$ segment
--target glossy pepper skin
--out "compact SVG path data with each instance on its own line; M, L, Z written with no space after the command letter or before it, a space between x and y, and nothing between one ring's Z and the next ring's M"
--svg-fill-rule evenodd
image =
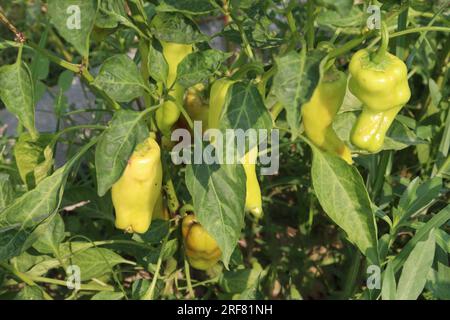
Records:
M332 127L332 123L337 113L343 102L345 96L347 84L347 77L344 73L332 68L324 74L323 78L316 88L309 102L303 105L302 110L302 117L306 135L316 146L325 151L338 155L348 163L352 164L351 152L344 142L339 139Z
M226 100L227 93L229 89L234 82L234 81L224 78L216 80L212 85L210 92L210 104L208 122L210 128L220 128L220 122L221 116Z
M349 68L351 76L349 83L349 89L363 104L363 109L352 131L351 138L352 143L359 148L371 152L377 152L382 148L385 136L394 119L403 106L408 102L411 96L411 92L408 83L407 72L407 68L403 61L390 53L386 53L380 63L375 63L371 58L371 53L367 50L360 50L354 54L351 60Z
M241 160L246 174L246 199L245 210L253 214L255 218L261 218L263 214L262 205L261 189L256 174L256 160L259 148L255 147L247 153ZM210 97L209 126L211 128L218 128L225 103L228 91L234 81L224 78L215 81L211 88Z
M176 83L177 71L178 66L184 58L192 52L192 45L172 43L170 42L160 41L163 49L163 54L167 62L168 66L167 88L172 88L169 94L175 101L181 105L183 101L185 89L180 85ZM156 123L161 132L165 135L170 135L170 131L172 127L177 121L179 118L181 113L175 102L168 100L156 111ZM162 92L162 84L158 84L160 92Z
M195 217L195 215L188 215L184 217L182 224L182 232L184 243L185 252L191 266L200 270L207 270L214 266L220 260L222 253L217 243L198 222Z
M209 107L207 103L205 103L202 97L202 92L205 90L204 85L200 84L187 89L184 101L184 105L186 110L192 121L201 121L203 130L204 131L208 130ZM185 118L182 116L180 119L180 123L181 127L186 128L190 128Z
M149 138L136 147L135 151L130 158L122 176L112 187L112 199L116 214L115 224L118 229L122 229L128 232L145 233L149 228L156 203L161 194L162 178L162 169L160 148L157 142L153 138Z

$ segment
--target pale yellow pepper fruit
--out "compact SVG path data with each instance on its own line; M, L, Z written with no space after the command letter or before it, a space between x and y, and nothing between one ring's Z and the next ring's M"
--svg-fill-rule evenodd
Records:
M256 173L256 161L258 154L258 148L254 147L243 157L242 162L243 167L246 175L246 198L245 207L246 211L252 213L255 218L261 218L263 214L262 206L262 202L261 191L258 179Z
M118 229L122 229L130 233L145 233L148 229L151 223L153 213L157 200L161 193L162 181L162 174L161 152L158 144L153 138L149 138L136 147L135 151L130 158L122 176L112 187L112 199L116 214L115 224Z
M163 49L163 54L168 65L167 88L171 88L169 94L176 102L168 100L156 111L156 122L159 128L164 135L169 135L172 127L177 121L179 119L181 112L176 103L182 104L184 96L185 88L176 83L177 73L178 66L184 58L192 52L193 48L191 44L182 44L160 41ZM162 92L162 84L158 84L160 92Z
M215 239L199 224L194 215L188 215L184 217L182 224L182 232L184 243L185 253L188 259L190 265L196 269L203 270L208 270L218 263L222 255L222 253Z

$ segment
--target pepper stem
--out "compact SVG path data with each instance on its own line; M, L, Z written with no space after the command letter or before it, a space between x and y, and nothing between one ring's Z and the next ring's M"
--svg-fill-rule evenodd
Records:
M385 22L383 20L381 28L381 37L382 41L381 45L378 50L374 56L372 60L376 63L380 63L384 57L388 49L389 41L389 33L388 28Z

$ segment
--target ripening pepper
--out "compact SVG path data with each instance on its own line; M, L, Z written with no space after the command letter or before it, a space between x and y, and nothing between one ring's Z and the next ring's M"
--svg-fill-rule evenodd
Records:
M262 202L261 191L260 187L256 173L256 161L258 154L258 147L254 147L243 157L242 162L243 167L246 174L246 191L247 189L245 206L246 210L253 214L257 218L261 218L263 214L262 207Z
M202 125L203 131L207 131L208 127L209 107L202 97L202 93L205 89L203 84L199 84L192 87L187 90L184 100L184 105L185 109L192 121L201 121ZM185 118L181 115L179 123L180 127L185 128L190 128Z
M256 160L259 148L255 147L247 153L241 160L246 174L246 200L245 209L257 218L261 218L263 213L261 191L256 172ZM209 121L208 119L209 128L219 128L219 125L226 99L228 91L234 81L223 78L214 82L211 88L210 96Z
M362 112L352 130L351 139L352 143L359 148L371 152L377 152L382 148L385 136L394 119L403 106L410 100L411 92L408 83L407 72L407 68L404 62L395 56L386 52L383 56L380 62L373 61L371 53L367 50L363 49L355 53L351 60L349 68L351 76L349 83L349 89L363 104Z
M116 214L116 219L115 224L117 228L125 230L127 232L145 233L149 228L157 201L161 194L162 180L162 168L160 147L153 138L149 138L142 143L138 145L130 158L122 176L112 187L112 199Z
M302 110L302 117L306 135L316 146L325 151L333 153L339 156L348 163L352 165L352 159L350 150L339 138L333 129L332 123L337 113L343 102L345 96L347 84L347 78L345 73L338 71L333 67L324 74L323 78L316 88L309 102L303 105Z
M169 135L172 127L177 121L181 113L179 108L177 107L176 103L182 104L184 96L185 88L175 82L177 77L177 70L178 66L184 58L192 52L192 45L167 42L161 40L161 44L163 49L163 54L168 65L167 88L171 88L169 94L176 102L168 100L156 111L156 123L161 132L165 135ZM158 84L160 92L162 92L162 83Z
M182 231L185 253L191 266L200 270L207 270L214 266L220 260L222 253L217 243L203 227L197 222L195 215L188 215L184 217L182 224Z

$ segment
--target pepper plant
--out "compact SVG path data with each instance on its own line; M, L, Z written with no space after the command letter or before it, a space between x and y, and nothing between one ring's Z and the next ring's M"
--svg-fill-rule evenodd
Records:
M0 299L355 299L450 299L450 228L449 183L450 172L449 55L449 0L390 0L239 0L21 0L0 2ZM231 146L220 138L243 132L244 149L231 153L236 161L223 161Z

